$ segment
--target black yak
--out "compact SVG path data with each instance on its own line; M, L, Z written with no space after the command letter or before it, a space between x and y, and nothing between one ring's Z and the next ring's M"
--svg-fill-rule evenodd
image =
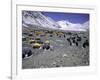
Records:
M30 48L26 47L25 46L22 50L22 58L24 58L28 57L32 55L32 50Z
M89 46L89 41L87 39L83 44L83 48L85 48Z
M47 50L50 49L50 44L44 43L43 47L42 48Z

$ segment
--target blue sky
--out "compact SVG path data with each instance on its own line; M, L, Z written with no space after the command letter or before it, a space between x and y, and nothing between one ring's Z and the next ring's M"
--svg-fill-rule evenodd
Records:
M53 12L42 12L44 15L50 17L56 21L65 20L67 20L73 23L80 23L81 24L87 21L89 21L89 14L77 13L67 13Z

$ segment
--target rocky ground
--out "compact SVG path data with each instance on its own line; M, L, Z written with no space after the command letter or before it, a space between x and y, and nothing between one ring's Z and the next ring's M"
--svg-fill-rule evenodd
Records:
M86 38L87 40L89 36L88 33L89 32L72 32L70 33L76 34L80 36L81 36L82 40L80 41L78 46L74 45L70 46L68 41L67 40L68 37L72 35L68 34L67 35L67 31L63 33L66 33L65 37L59 37L55 35L54 34L51 38L49 35L49 34L45 36L41 36L43 37L34 35L32 36L36 37L40 37L43 41L48 40L50 41L50 45L53 46L54 49L52 50L35 49L34 50L28 40L22 42L22 47L28 47L32 48L33 55L28 58L22 59L22 68L25 69L41 68L46 68L61 67L72 67L79 66L77 67L82 66L89 66L89 47L83 48L82 46ZM28 36L27 34L23 34L23 36ZM34 32L34 29L33 30Z

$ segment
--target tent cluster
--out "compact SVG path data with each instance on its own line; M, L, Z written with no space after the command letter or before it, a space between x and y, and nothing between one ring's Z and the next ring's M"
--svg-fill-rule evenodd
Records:
M82 41L83 37L81 36L78 35L78 33L65 32L55 31L41 30L33 30L35 31L30 31L30 33L23 33L24 36L22 36L22 41L30 45L30 46L32 46L30 47L33 48L31 49L27 48L23 49L24 50L22 55L23 59L26 55L27 57L32 55L33 52L32 51L32 49L41 49L44 50L49 50L53 51L54 50L54 46L52 46L50 40L47 39L43 40L44 37L51 37L49 38L54 37L55 37L55 36L59 38L63 38L66 39L66 40L69 44L70 46L74 46L73 45L77 47L79 46L79 43L82 43L82 47L85 48L89 46L89 42L87 38L87 37L84 36L85 39L86 37L86 40L84 41Z

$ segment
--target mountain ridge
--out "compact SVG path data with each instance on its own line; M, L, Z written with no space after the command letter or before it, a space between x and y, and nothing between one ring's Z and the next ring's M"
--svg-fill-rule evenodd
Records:
M86 22L82 24L78 23L74 24L76 23L72 23L67 20L63 20L57 21L57 22L50 17L46 16L43 14L41 13L43 12L31 11L22 11L22 24L24 27L28 27L33 25L34 27L34 25L37 26L46 28L50 29L51 28L57 30L64 30L69 31L67 30L72 31L87 31L89 28L89 21Z

